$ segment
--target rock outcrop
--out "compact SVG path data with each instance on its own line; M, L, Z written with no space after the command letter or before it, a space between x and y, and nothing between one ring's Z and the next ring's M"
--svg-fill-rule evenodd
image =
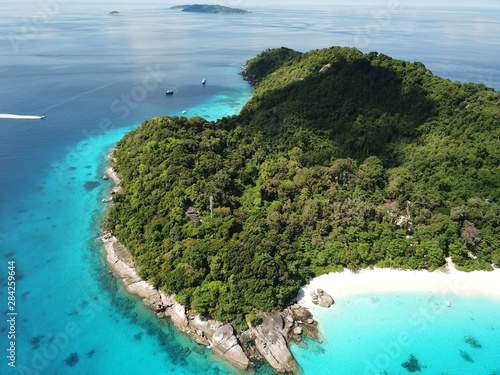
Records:
M155 288L138 276L136 267L131 257L131 255L124 245L118 242L115 237L108 233L105 233L102 237L103 241L105 241L104 247L106 254L106 260L119 278L121 278L127 291L132 294L139 296L147 306L152 306L165 303L163 302L168 299Z
M120 174L116 172L114 168L110 167L106 170L107 175L112 179L117 186L117 190L118 188L120 192L121 190L121 189L119 185L121 176Z
M187 331L189 326L189 322L186 313L186 307L174 300L173 296L170 295L165 297L168 299L167 307L165 311L165 315L169 317L173 324L181 331Z
M189 332L194 335L196 343L206 346L211 346L213 341L213 336L216 330L221 327L223 323L219 321L211 319L204 319L198 315L192 316L192 314L189 318L189 325L193 332Z
M251 86L254 86L256 83L256 79L255 75L248 73L248 67L246 64L242 66L242 72L240 73L243 77L243 80L247 81Z
M213 336L213 351L217 354L224 358L226 358L235 365L240 368L246 369L250 367L250 362L247 356L244 352L237 339L233 328L230 324L226 324L216 330Z
M310 293L312 300L313 303L318 305L322 307L330 307L334 302L333 298L327 293L323 291L324 290L318 288L314 291L311 291Z
M293 373L297 371L299 367L288 347L286 337L288 336L287 332L288 328L284 319L285 314L282 312L273 312L269 313L263 313L259 314L262 319L260 323L256 325L249 324L251 330L255 337L255 345L257 349L262 356L270 365L275 371L283 373Z
M318 342L322 342L322 338L319 332L318 327L318 323L314 320L311 312L305 308L297 304L296 304L286 308L284 312L288 314L287 319L291 318L293 321L293 325L290 327L299 327L303 330L301 334L294 332L292 339L296 341L300 341L301 339L300 335L305 335L309 337Z
M331 64L327 64L323 66L319 71L321 73L327 71L331 66Z

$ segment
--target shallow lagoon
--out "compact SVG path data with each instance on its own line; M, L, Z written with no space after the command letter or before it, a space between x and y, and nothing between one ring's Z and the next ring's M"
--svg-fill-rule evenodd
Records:
M315 309L314 314L320 323L324 334L324 342L320 344L306 340L307 349L300 345L293 346L293 352L299 362L303 364L305 374L321 373L326 374L406 374L410 371L401 365L408 363L412 355L417 360L421 370L416 373L458 375L473 374L490 375L500 372L500 361L498 356L500 345L497 333L500 329L500 313L498 307L500 302L484 297L455 296L451 307L447 307L443 296L438 293L371 293L348 295L336 300L336 304L329 309Z

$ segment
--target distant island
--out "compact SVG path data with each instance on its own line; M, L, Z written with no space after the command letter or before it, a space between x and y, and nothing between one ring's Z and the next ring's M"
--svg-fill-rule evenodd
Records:
M122 15L119 11L118 11L112 11L107 14L115 16Z
M210 13L215 13L222 14L220 13L229 14L248 14L252 12L241 9L234 8L218 5L196 4L192 4L190 5L182 5L174 6L168 9L179 9L186 12Z

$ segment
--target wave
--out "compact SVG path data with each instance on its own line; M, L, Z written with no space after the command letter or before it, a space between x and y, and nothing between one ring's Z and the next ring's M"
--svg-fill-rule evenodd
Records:
M45 117L43 116L23 115L7 114L0 114L0 118L20 119L42 119Z

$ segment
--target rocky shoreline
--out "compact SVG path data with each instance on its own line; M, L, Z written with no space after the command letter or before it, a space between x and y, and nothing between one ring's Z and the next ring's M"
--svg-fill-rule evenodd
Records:
M289 349L290 343L302 341L302 335L306 335L317 341L321 341L317 323L308 309L297 304L290 306L282 311L260 312L258 320L248 324L249 328L240 332L236 332L231 324L224 324L220 321L204 318L176 301L174 295L168 295L156 289L138 276L137 269L128 250L111 233L105 232L102 237L107 262L114 272L122 281L127 291L139 297L143 303L154 310L159 319L168 318L178 330L191 335L198 344L213 348L213 352L237 368L250 371L261 363L266 362L278 373L301 373L300 367L293 356ZM119 189L120 175L110 166L106 172ZM323 290L315 293L324 295ZM328 295L327 301L334 302ZM114 161L110 153L109 160ZM329 303L322 303L325 307Z
M246 64L241 67L242 71L238 74L240 74L243 76L243 80L247 81L251 86L255 86L256 82L256 78L255 75L249 73L248 70L248 65Z

